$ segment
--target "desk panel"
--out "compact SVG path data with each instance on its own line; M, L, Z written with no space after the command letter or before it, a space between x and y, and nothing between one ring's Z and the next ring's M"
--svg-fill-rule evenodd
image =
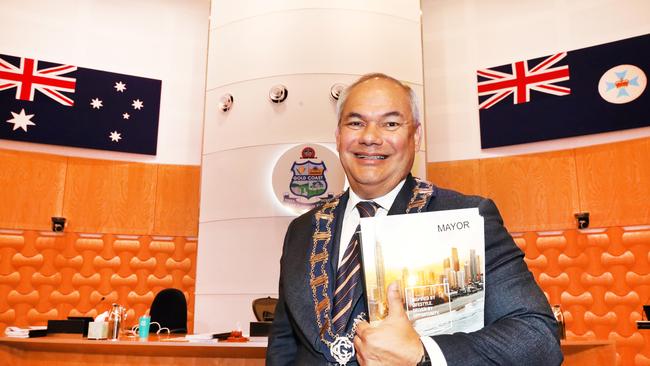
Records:
M561 347L564 357L563 366L576 366L595 365L612 366L616 364L616 352L614 343L610 341L592 340L561 340Z
M265 339L242 343L212 342L182 342L170 341L168 336L151 336L148 341L140 341L136 338L128 338L115 341L103 340L88 340L76 335L65 335L23 339L0 337L0 360L7 360L7 366L36 366L65 365L82 366L105 365L190 365L201 366L208 365L259 366L264 365L267 343Z

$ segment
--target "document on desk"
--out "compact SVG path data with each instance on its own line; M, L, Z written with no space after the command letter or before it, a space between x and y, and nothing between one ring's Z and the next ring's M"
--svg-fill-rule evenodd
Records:
M31 326L26 328L22 328L13 326L10 326L5 329L5 336L13 338L29 338L46 336L47 332L47 326Z
M210 341L214 339L214 333L200 333L198 334L186 334L185 338L190 341L203 341L210 340Z
M217 340L213 338L213 333L202 333L200 334L188 334L184 336L180 336L161 339L161 341L168 342L176 342L209 343L215 343Z
M484 222L476 208L361 218L361 244L367 305L370 323L375 324L382 321L388 313L387 298L387 288L390 283L397 282L400 288L405 310L415 329L421 336L459 332L471 332L481 329L484 324L485 253Z

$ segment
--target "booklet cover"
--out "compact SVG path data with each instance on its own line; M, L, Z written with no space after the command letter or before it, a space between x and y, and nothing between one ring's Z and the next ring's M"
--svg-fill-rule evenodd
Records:
M484 326L485 271L484 226L483 217L479 215L477 208L361 218L361 239L367 302L370 323L375 324L385 318L388 313L386 293L388 285L396 281L400 286L406 312L415 329L421 336L460 332L472 332L480 329Z

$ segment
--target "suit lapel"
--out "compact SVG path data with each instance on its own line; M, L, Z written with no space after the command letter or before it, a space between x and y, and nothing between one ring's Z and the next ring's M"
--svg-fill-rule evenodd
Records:
M395 200L392 205L388 212L388 215L405 214L409 202L412 196L413 189L417 183L410 173L406 178L406 179L404 184L398 193Z
M315 349L329 355L329 350L321 340L310 283L310 258L312 247L312 238L317 226L315 216L311 215L311 226L303 228L295 240L304 241L305 245L299 245L300 253L295 253L288 272L294 280L289 282L297 285L285 290L295 318L303 320L296 322L307 339L311 341ZM329 284L328 289L330 301L333 301L332 294L336 279L336 271L338 260L338 245L343 216L348 197L347 192L340 197L339 203L334 212L334 220L332 224L332 238L329 246L330 256L327 268Z
M296 228L292 242L294 242L293 249L290 255L290 260L285 260L283 264L287 268L282 270L287 277L286 283L293 284L284 288L287 303L293 318L297 319L296 323L300 328L303 334L310 340L318 337L318 329L314 313L315 306L312 299L310 283L310 259L313 228L312 225L301 225Z
M339 253L341 244L340 244L342 225L345 211L349 197L349 188L340 198L339 204L335 212L335 221L333 224L333 236L331 245L330 260L329 264L330 266L329 278L330 282L329 288L331 297L336 285L336 276L338 269Z

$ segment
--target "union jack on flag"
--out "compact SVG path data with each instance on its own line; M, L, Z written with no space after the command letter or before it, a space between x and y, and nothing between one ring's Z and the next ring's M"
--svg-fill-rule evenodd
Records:
M74 106L74 100L61 92L70 92L74 93L76 84L76 79L71 77L60 76L77 70L77 66L67 65L59 65L51 67L47 67L39 69L38 64L39 61L29 58L20 58L20 67L15 66L0 56L0 91L9 89L16 88L16 99L30 101L34 101L34 95L37 90L57 102L66 106Z
M530 69L528 61L519 61L511 64L511 72L500 71L495 68L482 69L477 71L478 80L479 109L488 109L512 94L514 104L519 104L529 102L531 98L530 94L531 90L559 96L563 96L571 94L571 89L557 84L564 81L569 80L569 65L554 66L566 57L568 53L564 52L547 57Z

